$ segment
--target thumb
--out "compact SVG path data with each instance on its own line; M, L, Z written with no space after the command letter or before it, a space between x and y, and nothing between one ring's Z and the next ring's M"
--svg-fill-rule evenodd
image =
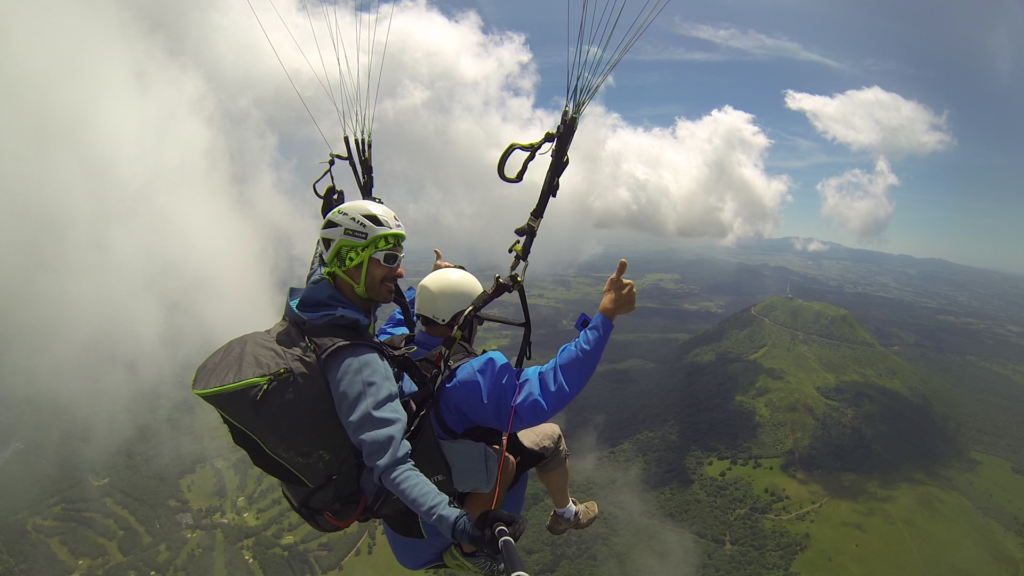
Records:
M627 267L627 262L625 259L621 259L618 264L616 271L613 274L611 278L614 279L621 279L626 271Z
M438 249L434 249L435 259L436 262L442 262L443 260L442 254L440 250Z

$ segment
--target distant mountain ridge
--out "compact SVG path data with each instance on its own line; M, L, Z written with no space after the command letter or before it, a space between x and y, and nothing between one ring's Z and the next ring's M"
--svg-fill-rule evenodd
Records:
M738 246L738 250L755 249L768 252L787 253L798 253L813 258L869 262L874 263L895 263L908 264L920 268L945 269L970 269L1012 275L1012 273L988 269L956 263L941 258L927 257L918 257L906 254L885 252L860 248L853 248L837 243L810 238L794 237L784 237L757 240L744 243Z

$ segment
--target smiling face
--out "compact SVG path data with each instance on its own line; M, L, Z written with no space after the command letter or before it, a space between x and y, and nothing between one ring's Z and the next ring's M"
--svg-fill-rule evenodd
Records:
M367 298L377 304L384 304L391 303L394 299L397 287L397 281L405 276L401 263L393 267L386 266L380 260L371 257L367 260L368 266L365 283ZM398 244L391 250L402 252L402 245Z
M380 260L371 257L366 260L365 290L366 298L362 297L355 293L353 283L358 284L362 273L362 264L343 272L347 277L351 279L352 283L339 279L335 283L336 287L348 298L363 309L369 311L374 305L391 303L394 299L397 288L397 281L405 276L401 264L391 267L384 265ZM404 251L400 243L389 250L400 252Z

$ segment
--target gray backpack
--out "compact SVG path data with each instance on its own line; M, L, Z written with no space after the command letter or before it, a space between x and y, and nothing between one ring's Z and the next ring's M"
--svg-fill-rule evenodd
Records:
M247 452L254 465L281 481L282 492L293 509L318 531L331 532L343 529L355 522L391 516L405 511L405 505L381 486L371 495L363 495L358 482L365 466L360 452L351 442L335 410L335 403L321 367L322 358L340 346L368 346L378 351L398 371L406 372L420 388L417 405L406 404L412 426L405 433L413 448L412 457L418 469L444 493L455 495L450 472L434 434L431 418L422 417L430 407L433 394L428 379L414 361L374 340L370 335L354 328L300 329L285 318L269 330L235 338L213 353L197 370L192 386L193 392L218 410L235 443Z

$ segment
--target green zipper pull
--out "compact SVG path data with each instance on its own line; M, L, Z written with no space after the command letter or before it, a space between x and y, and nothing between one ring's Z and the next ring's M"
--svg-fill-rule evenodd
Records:
M289 374L291 370L284 368L268 376L268 378L261 388L256 397L257 402L261 398L263 394L268 388L273 381Z

